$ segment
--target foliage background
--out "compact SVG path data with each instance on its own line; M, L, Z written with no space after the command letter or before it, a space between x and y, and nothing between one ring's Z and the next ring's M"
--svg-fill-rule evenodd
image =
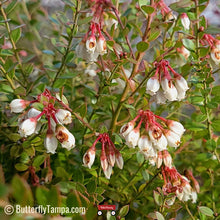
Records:
M129 4L125 1L112 1L118 7L124 28L119 25L117 29L105 29L113 39L108 39L108 53L99 59L99 70L94 78L83 73L88 64L76 56L75 49L88 29L88 24L92 17L86 17L88 6L87 1L63 0L63 7L57 7L54 12L50 7L41 5L40 1L6 1L1 3L0 26L0 45L4 45L6 41L11 41L12 48L5 49L1 46L0 53L1 76L0 91L1 108L0 117L0 141L1 145L0 160L0 196L1 218L6 218L3 209L6 204L37 205L47 205L69 207L84 206L88 208L85 216L74 215L72 219L98 219L96 205L103 202L117 205L116 215L118 219L125 217L127 219L149 219L148 214L156 211L161 213L165 219L219 219L220 211L220 185L219 146L220 140L218 136L220 131L219 102L220 87L219 82L219 68L210 59L204 58L210 52L209 48L197 44L201 33L197 31L199 26L204 26L204 32L215 35L220 33L219 28L208 26L206 20L200 14L205 8L209 1L203 0L193 1L185 0L178 4L171 4L171 9L177 13L187 12L193 24L193 29L188 35L195 35L191 40L183 30L179 20L172 26L173 22L164 21L159 13L153 20L144 50L138 43L143 35L143 29L150 14L150 8L143 10L139 6L151 4L148 0L133 1ZM137 150L128 148L119 135L119 129L125 123L134 118L138 109L150 109L156 114L182 122L187 130L183 136L181 146L177 150L171 149L171 153L176 167L181 174L186 169L191 169L200 184L201 189L196 205L190 202L184 203L178 201L170 208L164 207L164 198L155 192L163 183L159 169L148 164ZM56 154L50 156L50 167L46 164L48 155L45 150L43 143L46 131L44 126L39 135L34 135L26 139L21 138L17 132L17 123L18 115L10 112L9 103L19 96L27 100L31 100L47 88L56 91L63 87L74 117L73 123L68 127L76 139L76 148L68 151L59 147ZM170 48L176 48L183 44L192 53L184 65L180 66L176 61L177 53L172 51L164 56L170 60L171 65L188 80L190 88L186 99L181 102L175 101L162 106L149 102L150 96L145 93L145 83L150 76L153 61L160 58ZM82 166L82 156L95 139L94 132L109 132L116 147L120 149L125 163L122 171L115 167L110 180L106 179L101 171L99 160L100 151L97 152L95 163L90 170ZM127 35L131 41L133 53L145 53L143 67L144 71L135 78L135 88L143 82L136 92L124 94L122 87L111 81L120 77L126 83L122 70L122 66L126 69L130 69L137 63L132 57L126 42ZM32 187L29 166L35 167L36 173L40 179L40 185ZM111 48L117 43L127 52L127 56L118 59ZM24 219L24 216L14 214L10 219ZM98 218L116 219L105 212L103 216ZM110 72L103 70L102 61L108 66ZM105 19L114 15L107 10ZM120 105L118 119L115 116ZM22 56L21 51L26 51L26 56ZM125 101L121 98L123 93L126 97ZM87 122L93 130L86 127Z

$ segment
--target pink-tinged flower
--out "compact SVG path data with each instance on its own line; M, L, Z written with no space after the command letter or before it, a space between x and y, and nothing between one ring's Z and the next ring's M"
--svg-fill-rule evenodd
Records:
M99 55L97 52L91 53L87 51L86 44L84 42L80 42L76 47L76 53L77 57L81 58L87 61L88 62L96 62Z
M167 149L167 143L168 145L166 137L162 134L162 136L154 142L153 143L153 144L158 151L162 151Z
M19 54L24 57L26 57L28 55L26 51L25 50L21 50L20 52L19 50Z
M28 111L27 116L28 118L32 118L37 116L42 113L41 112L41 111L38 110L34 108L32 108Z
M116 164L119 168L119 169L123 169L124 162L122 157L120 153L118 152L116 152L116 156L115 160Z
M181 76L176 78L175 79L175 85L178 90L180 90L187 91L189 88L186 80Z
M177 134L181 137L185 131L185 130L182 124L178 122L171 120L167 120L167 125L170 130Z
M14 99L10 104L11 112L18 113L22 112L30 103L31 102L21 99Z
M72 120L71 112L67 110L61 109L59 109L57 110L55 115L58 120L61 124L69 124L73 121Z
M149 132L148 130L149 136L150 138L153 143L160 139L163 133L162 132L162 131L159 126L155 125L153 125L149 127Z
M106 154L104 150L102 149L100 158L101 162L101 164L103 171L106 171L109 165L108 162Z
M167 79L168 78L164 78L161 80L161 84L163 91L164 89L164 96L170 101L175 101L177 98L177 90L175 86L173 85L172 81Z
M184 202L185 202L191 199L192 193L192 189L186 177L183 176L183 179L184 177L185 181L183 181L181 185L182 187L182 191L178 191L178 189L176 193L178 198L178 199Z
M53 131L52 130L48 130L47 133L46 138L44 140L44 145L47 150L47 153L52 153L52 154L56 153L56 151L58 144L57 138L55 136Z
M163 160L163 157L162 152L158 152L158 156L156 161L157 167L158 168L160 168L162 164Z
M96 52L100 54L101 55L105 55L103 54L107 53L107 48L106 39L102 36L104 35L100 35L97 42L96 48Z
M167 99L164 94L162 90L161 89L159 90L158 91L153 97L155 100L157 104L165 104Z
M7 41L6 40L2 46L2 49L12 49L13 47L11 43L12 42Z
M94 53L96 48L96 39L94 35L91 35L87 38L86 43L86 48L89 53Z
M160 87L160 85L159 81L157 77L151 77L148 81L146 87L146 92L151 95L157 94L155 93L158 91Z
M186 13L182 13L180 17L181 17L181 22L183 26L186 30L189 30L190 28L190 21Z
M166 199L166 205L171 206L174 204L176 197L177 196L173 196L173 197Z
M107 179L110 179L112 172L112 166L110 165L109 164L106 170L103 169L105 176Z
M139 149L142 151L146 151L146 152L150 151L152 147L152 143L148 137L149 136L142 136L139 138L138 145Z
M63 148L67 148L65 149L70 150L75 147L75 139L73 135L63 126L59 124L57 124L55 133L56 137L61 144Z
M136 128L134 129L125 137L126 143L127 146L132 148L136 148L134 147L137 146L140 135L140 133L139 128Z
M183 46L179 47L181 48L177 48L177 52L179 53L187 60L190 55L190 51Z
M92 147L88 149L86 153L85 153L83 157L83 161L84 165L88 167L88 168L92 168L91 167L93 164L95 160L95 156L96 150L94 146L92 146Z
M197 199L197 192L193 190L192 191L191 195L192 203L196 203Z
M18 130L19 134L23 137L26 137L33 134L35 131L37 124L37 119L35 118L31 118L27 119L21 123L19 127L19 132Z
M220 63L220 48L216 47L214 47L213 49L212 47L211 53L211 57L213 61L214 61L216 65L219 65Z
M120 132L121 136L125 138L134 128L134 122L128 122L128 123L122 126L120 130Z
M168 151L166 150L164 150L163 153L163 161L165 165L166 166L170 168L172 168L172 158Z
M165 135L167 139L168 143L169 146L172 147L176 148L179 147L180 143L181 143L180 140L180 136L174 132L170 130L165 130Z

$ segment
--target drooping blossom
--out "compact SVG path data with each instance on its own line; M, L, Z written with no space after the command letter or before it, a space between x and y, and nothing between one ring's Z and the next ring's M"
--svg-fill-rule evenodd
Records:
M175 194L176 197L180 200L184 202L189 201L187 200L192 200L193 203L195 203L197 198L197 194L199 191L199 185L198 183L192 175L192 172L190 175L191 179L187 178L189 175L187 177L182 175L173 167L162 166L161 170L162 172L164 183L163 187L163 191L164 195ZM195 183L197 187L197 189L196 190ZM172 205L173 203L169 204ZM193 178L193 182L192 180Z
M69 150L75 147L75 138L63 125L69 124L72 122L71 111L67 104L64 103L66 99L65 99L63 95L62 100L58 94L56 97L52 96L49 90L47 88L42 94L38 95L36 100L30 101L19 99L12 100L10 104L11 111L16 113L20 113L27 109L21 116L18 121L19 129L19 133L22 137L26 137L31 135L40 131L42 125L41 118L45 118L48 123L48 128L46 134L45 140L44 141L44 145L48 153L55 153L58 145L58 141L60 142L62 147Z
M120 132L121 136L125 139L125 143L128 147L132 148L139 147L140 152L144 155L146 160L149 160L150 164L154 165L156 164L158 168L164 163L167 167L172 167L172 159L168 151L167 152L168 146L176 148L180 145L181 141L181 137L185 130L181 123L171 120L169 120L154 114L148 110L140 110L137 116L131 121L127 123L121 127ZM159 123L158 120L162 121L164 123Z
M186 91L189 89L186 80L172 68L167 60L162 60L159 62L155 62L156 71L154 75L147 81L146 88L146 92L154 97L152 98L155 99L156 103L161 104L165 104L166 100L170 101L181 100L185 98ZM172 72L173 78L171 75Z
M116 164L121 170L123 167L123 163L124 165L123 159L120 153L116 148L114 144L107 133L102 133L104 134L99 134L97 138L93 144L86 152L83 157L83 162L85 167L91 168L95 160L96 148L96 144L99 142L101 142L101 153L100 158L101 166L105 175L105 177L109 180L112 173L112 169L116 162Z
M208 34L204 34L201 40L200 41L200 42L203 46L208 45L210 46L210 50L211 50L210 54L212 59L215 63L217 65L219 65L220 63L220 40L217 39L212 36L213 35Z

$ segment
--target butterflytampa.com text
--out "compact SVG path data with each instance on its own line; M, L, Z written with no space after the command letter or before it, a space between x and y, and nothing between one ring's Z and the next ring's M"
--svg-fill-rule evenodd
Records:
M37 207L25 206L23 207L19 205L15 205L15 212L18 213L26 213L24 214L31 213L40 213L45 215L46 213L57 214L62 214L60 215L67 214L76 214L85 215L86 211L86 208L84 207L54 207L50 205L42 206L44 205L35 206Z

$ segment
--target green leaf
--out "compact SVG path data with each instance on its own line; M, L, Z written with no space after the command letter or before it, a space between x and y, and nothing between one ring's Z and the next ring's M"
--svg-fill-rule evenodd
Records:
M138 0L139 6L142 7L143 5L147 5L148 4L148 0Z
M120 217L124 217L128 214L129 210L129 205L126 205L124 206L120 209L119 214Z
M149 42L154 40L158 38L160 35L161 31L158 29L154 29L156 30L152 30L148 39Z
M39 155L37 156L36 156L33 162L33 166L36 167L38 167L45 161L46 157L45 155Z
M48 191L49 191L46 187L40 186L38 187L37 187L35 195L37 200L37 203L40 205L47 206L48 204Z
M92 20L93 16L90 16L83 19L80 19L78 22L78 24L79 26L83 24L87 24Z
M200 212L205 215L208 216L213 217L214 212L212 211L213 210L205 206L199 206L198 208L199 212Z
M220 119L216 119L218 120L213 120L211 125L214 130L214 131L219 132L220 132Z
M182 40L184 47L186 47L188 50L195 51L195 45L193 41L189 39L184 39Z
M51 55L55 55L53 51L49 50L44 50L42 51L44 54Z
M149 46L150 45L146 42L142 42L144 41L140 42L136 45L137 49L139 52L143 52L147 50Z
M70 6L71 7L75 7L75 4L70 0L62 0L65 4Z
M5 56L13 56L14 54L12 50L8 49L2 49L0 55Z
M12 1L7 7L5 10L5 11L7 15L11 12L13 11L13 10L16 6L18 2L19 1Z
M26 165L22 163L19 163L15 164L15 166L16 170L20 171L24 171L28 169L28 165Z
M140 165L141 164L143 163L145 159L143 154L139 152L138 151L136 155L137 157L137 161Z
M156 10L151 6L144 5L140 7L142 8L141 9L147 14L151 14Z
M214 151L216 147L216 143L213 139L209 139L206 143L206 146L208 150L213 151Z
M26 93L26 89L24 87L20 86L18 87L14 90L14 94L17 95L25 95Z
M162 197L159 192L155 191L154 190L153 195L155 203L159 206L161 206L163 203Z
M57 167L56 170L56 176L59 177L60 177L64 180L68 181L70 176L70 174L62 167Z
M21 36L21 28L16 28L18 29L14 29L11 33L11 36L15 44L20 38Z
M23 206L29 205L32 206L33 204L33 197L31 189L28 183L22 178L16 175L16 176L13 177L11 185L12 187L12 195L16 201L16 203L17 203Z
M165 220L165 218L163 216L160 212L155 212L157 219L158 220Z
M97 186L97 184L95 180L93 180L89 182L86 186L87 190L89 194L93 194L96 190Z

